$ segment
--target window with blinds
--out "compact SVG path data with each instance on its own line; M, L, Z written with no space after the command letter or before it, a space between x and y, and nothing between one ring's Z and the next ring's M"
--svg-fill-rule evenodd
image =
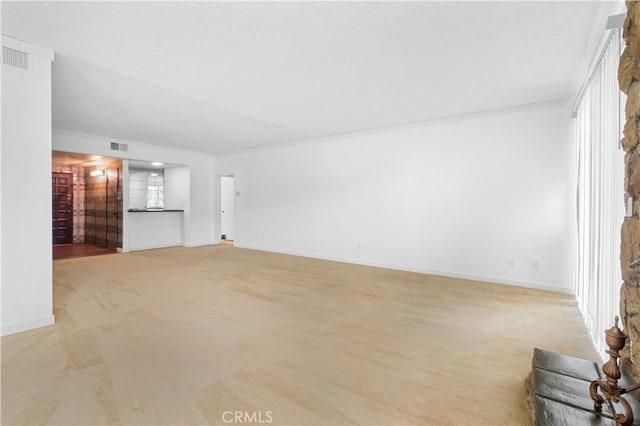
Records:
M576 296L587 327L600 353L605 356L604 331L611 327L614 317L619 314L619 294L621 285L620 256L620 229L624 214L624 154L620 146L622 127L621 114L624 94L619 90L617 76L619 60L622 50L622 42L619 28L610 31L589 77L585 83L578 99L575 110L578 153L577 213L578 231L578 244L576 280Z

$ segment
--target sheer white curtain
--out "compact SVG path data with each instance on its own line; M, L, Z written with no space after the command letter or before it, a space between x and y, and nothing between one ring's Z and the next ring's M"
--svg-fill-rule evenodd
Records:
M578 145L578 198L577 202L578 240L576 283L576 296L587 326L596 346L603 356L606 348L604 341L604 331L611 327L614 317L619 314L619 294L621 282L620 261L620 229L624 214L624 155L619 143L621 136L621 115L622 95L618 88L617 73L622 44L619 30L611 30L605 42L592 74L584 86L577 108L576 133Z

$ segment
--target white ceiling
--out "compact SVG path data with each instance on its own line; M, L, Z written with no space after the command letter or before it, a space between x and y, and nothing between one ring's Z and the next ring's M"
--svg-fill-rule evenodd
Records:
M258 146L305 140L420 121L445 116L574 96L576 73L584 59L594 26L601 29L604 23L598 22L600 2L251 2L181 2L51 2L2 2L2 33L55 50L56 59L53 65L53 127L120 139L133 140L212 153L218 153Z

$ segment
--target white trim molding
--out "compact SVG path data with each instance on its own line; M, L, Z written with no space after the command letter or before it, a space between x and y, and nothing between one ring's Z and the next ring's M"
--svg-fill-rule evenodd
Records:
M49 316L7 325L3 324L2 327L2 336L10 335L16 333L30 330L46 326L51 325L55 323L55 318L54 314Z

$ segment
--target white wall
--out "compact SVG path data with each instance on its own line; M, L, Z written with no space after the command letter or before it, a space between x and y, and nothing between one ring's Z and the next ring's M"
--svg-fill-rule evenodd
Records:
M179 209L188 210L190 202L190 172L189 167L173 167L164 169L164 189L165 209Z
M54 323L52 303L51 152L51 64L54 52L2 36L2 45L29 53L29 71L2 65L1 195L2 211L1 226L2 230L1 251L2 335L8 334Z
M566 107L558 101L429 122L419 125L341 137L309 144L291 145L232 154L217 158L216 170L222 175L233 174L235 187L241 194L235 198L235 246L244 247L452 276L541 288L572 293L575 199L573 161L574 149L569 137L571 124Z
M189 151L168 148L132 141L127 141L54 129L53 136L53 149L61 151L93 154L134 160L155 161L185 165L190 173L188 180L188 198L182 197L182 202L186 204L184 215L184 246L195 246L215 243L219 240L214 237L218 232L219 226L214 221L214 185L215 177L213 156ZM110 149L110 142L128 143L128 151L114 151ZM129 221L127 217L124 222L123 243L128 240ZM128 214L145 214L143 213L124 213ZM124 251L128 251L128 247L123 247ZM181 181L184 184L184 175ZM165 182L169 178L165 176Z

